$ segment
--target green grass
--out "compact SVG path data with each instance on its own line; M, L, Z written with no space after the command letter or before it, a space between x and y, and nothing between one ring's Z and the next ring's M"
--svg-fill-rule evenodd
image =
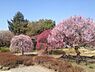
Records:
M10 52L10 51L8 47L0 47L0 52Z

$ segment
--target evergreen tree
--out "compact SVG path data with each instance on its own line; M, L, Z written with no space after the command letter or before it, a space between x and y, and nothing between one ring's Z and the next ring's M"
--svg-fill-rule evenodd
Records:
M15 34L16 35L22 34L26 34L28 22L28 20L24 19L24 15L20 12L18 11L11 21L8 21L8 26L9 30Z

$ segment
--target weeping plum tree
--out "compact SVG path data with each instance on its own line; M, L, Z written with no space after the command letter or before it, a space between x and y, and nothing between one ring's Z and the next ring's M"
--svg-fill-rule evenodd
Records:
M32 51L33 45L33 44L30 37L26 35L21 35L23 34L16 36L15 36L12 38L10 47L10 51L13 52L22 52L20 53L24 54L24 52L28 52Z
M71 47L75 47L75 52L76 50L77 55L79 55L78 52L79 54L78 48L77 50L78 47L87 45L90 46L94 46L95 44L95 23L92 19L88 18L86 18L80 16L76 16L72 17L68 18L70 19L64 20L58 24L58 25L53 28L53 31L52 29L48 37L48 42L52 48L60 48L68 46ZM77 44L77 48L76 47Z

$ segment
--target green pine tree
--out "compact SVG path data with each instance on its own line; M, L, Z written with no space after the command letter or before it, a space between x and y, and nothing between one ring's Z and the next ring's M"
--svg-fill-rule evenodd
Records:
M24 15L20 12L18 11L11 21L8 21L8 26L9 30L15 34L16 35L22 34L26 34L28 22L29 21L24 19Z

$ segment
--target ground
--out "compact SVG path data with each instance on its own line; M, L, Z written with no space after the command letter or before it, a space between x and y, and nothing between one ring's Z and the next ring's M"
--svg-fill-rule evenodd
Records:
M0 71L1 72L54 72L52 70L41 66L30 66L26 67L27 66L23 67L11 69L8 71ZM90 63L86 65L85 64L84 62L79 64L76 64L75 61L70 61L71 64L75 66L78 66L84 68L86 72L95 72L95 63ZM80 48L79 51L81 52L81 56L87 56L92 57L90 56L95 56L95 50L86 49L84 48ZM63 49L61 49L67 53L65 54L76 55L75 50L74 52L74 48L66 49L67 48ZM53 57L58 58L62 55L52 55ZM30 53L34 54L37 54L37 52L33 52L29 53L25 53L28 54L32 54ZM18 55L20 54L15 54Z
M95 50L88 49L83 47L82 47L78 50L81 52L81 56L95 56ZM69 48L64 48L63 51L64 51L68 54L72 55L76 55L74 48L71 48L67 49Z
M1 72L55 72L53 70L49 69L46 68L38 65L36 66L29 66L25 67L27 66L23 67L20 67L8 70L9 71L0 71Z
M71 62L72 64L72 65L81 67L85 69L86 71L87 72L95 72L95 63L90 63L87 65L83 64L85 63L77 64L75 62ZM87 49L82 47L82 48L79 49L80 53L81 51L81 56L89 56L87 57L95 56L95 50ZM74 48L66 49L66 48L62 50L66 52L66 54L75 55L76 55Z
M72 65L82 67L84 69L85 69L86 72L95 72L95 64L90 64L86 65L82 63L80 64L79 65L74 62L72 62Z

